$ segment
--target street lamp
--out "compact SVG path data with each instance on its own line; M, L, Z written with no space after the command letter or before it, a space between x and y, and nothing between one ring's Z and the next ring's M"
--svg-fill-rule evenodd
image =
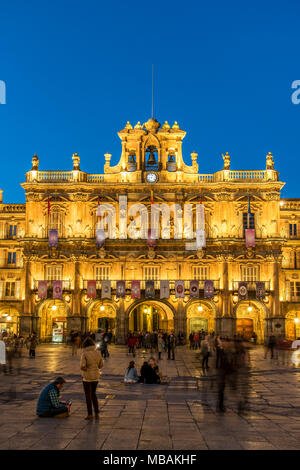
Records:
M198 305L198 311L202 312L203 310L203 308L201 304L199 307Z
M253 308L252 307L249 303L248 310L248 312L251 312Z
M101 304L100 310L103 311L105 310L105 307L102 305Z

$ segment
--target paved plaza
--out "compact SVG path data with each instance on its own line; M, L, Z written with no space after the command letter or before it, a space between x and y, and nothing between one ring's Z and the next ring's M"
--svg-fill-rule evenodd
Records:
M63 345L39 345L36 359L30 359L24 352L19 371L15 368L13 375L0 375L0 449L62 449L71 450L84 449L89 450L96 449L109 450L126 449L156 450L261 449L271 450L282 449L300 449L300 395L299 390L300 368L279 365L276 360L264 359L263 349L259 346L251 351L251 372L249 386L249 408L243 415L238 414L237 398L231 390L226 391L226 413L221 414L216 411L217 391L215 381L216 370L211 367L207 376L203 375L197 351L191 351L185 347L177 348L175 362L164 357L160 362L160 369L169 382L165 385L126 385L122 382L124 371L130 359L124 346L110 346L110 358L106 360L98 390L100 406L100 421L85 422L86 410L85 401L79 368L80 350L77 357L72 357L70 348ZM63 375L67 381L63 394L64 399L73 398L72 415L66 419L37 418L35 414L36 401L41 388L58 375ZM139 350L135 359L139 369L146 356Z

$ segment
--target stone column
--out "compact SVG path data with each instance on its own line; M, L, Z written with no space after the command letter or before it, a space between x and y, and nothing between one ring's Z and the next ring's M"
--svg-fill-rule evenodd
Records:
M125 344L125 338L127 330L125 322L125 299L120 299L118 309L117 307L116 322L116 344Z
M220 322L221 334L226 334L224 335L232 336L234 331L234 317L233 319L230 311L229 298L230 293L229 292L228 266L228 261L223 258L222 265L222 280L223 284L222 305L221 310L222 316Z
M273 263L273 308L271 312L272 318L273 316L271 323L271 328L273 332L277 330L276 329L274 325L277 321L276 319L277 319L281 316L280 307L280 302L279 281L279 262L277 258Z
M78 315L79 317L81 313L80 298L80 263L77 259L75 262L74 288L73 311L73 315Z
M185 315L184 312L185 308L183 303L183 299L179 298L177 304L177 309L174 320L174 328L176 336L180 331L181 331L186 334L186 326L184 326L184 319Z
M32 277L31 270L32 266L32 262L26 259L25 264L25 290L24 309L24 313L27 314L32 314L31 295Z

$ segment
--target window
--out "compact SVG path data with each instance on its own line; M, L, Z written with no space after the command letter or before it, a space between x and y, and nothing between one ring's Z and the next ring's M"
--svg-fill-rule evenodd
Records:
M290 238L296 237L297 235L297 224L289 224L289 234Z
M144 266L143 269L143 274L144 280L159 280L160 278L160 267L158 266Z
M12 237L17 235L17 225L9 225L9 237Z
M63 224L64 216L62 212L55 210L57 211L51 211L50 213L49 222L48 226L49 230L52 229L56 229L58 232L58 236L63 236Z
M47 266L46 271L46 280L52 281L55 280L62 280L62 266L52 265L54 266Z
M8 252L8 258L7 263L10 264L16 264L16 252Z
M109 280L110 278L110 266L97 266L95 269L95 276L97 281L105 280Z
M250 215L248 212L244 213L243 214L243 229L245 234L245 229L250 228L250 229L254 229L255 228L255 224L254 213L250 213Z
M208 280L209 278L209 273L208 266L194 266L193 269L193 279L196 280Z
M258 266L242 266L241 269L241 273L242 281L249 282L254 282L259 280L259 271Z
M14 297L15 295L15 291L16 283L14 282L6 282L5 287L5 296L8 297Z
M300 298L300 282L298 281L290 281L290 291L291 299L296 298Z

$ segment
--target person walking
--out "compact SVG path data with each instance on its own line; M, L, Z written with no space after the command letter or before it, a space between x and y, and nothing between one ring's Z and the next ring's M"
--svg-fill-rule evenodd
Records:
M83 344L83 351L81 356L80 367L82 376L83 384L86 400L88 414L85 419L89 420L93 418L93 409L94 407L95 417L97 420L99 417L99 409L98 400L96 395L96 391L97 387L100 377L100 370L104 364L100 351L97 350L94 341L90 338L86 338Z
M172 354L172 360L175 360L175 354L176 340L173 330L170 335L168 337L168 360L170 360Z
M201 346L200 344L202 356L202 370L209 369L208 363L208 359L210 354L210 347L209 343L208 336L204 336L206 337L201 341Z
M157 340L158 359L159 360L161 360L161 355L164 350L164 342L162 334L159 334Z
M36 356L37 339L36 334L34 331L33 333L29 339L29 357L31 357L35 358Z

